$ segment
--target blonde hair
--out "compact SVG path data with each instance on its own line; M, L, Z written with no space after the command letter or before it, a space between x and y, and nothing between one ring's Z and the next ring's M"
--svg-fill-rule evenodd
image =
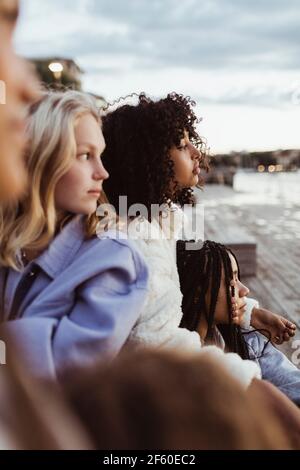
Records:
M76 122L82 115L91 114L101 124L100 114L94 100L91 96L80 92L69 90L65 92L57 91L43 93L41 99L30 107L27 122L28 143L25 157L29 178L29 184L25 195L20 203L11 203L0 208L0 243L1 247L0 260L0 265L17 269L21 269L18 253L21 248L40 251L49 245L57 230L58 220L54 196L57 183L70 167L76 151L74 128ZM96 234L97 219L96 213L86 217L86 236L90 237Z

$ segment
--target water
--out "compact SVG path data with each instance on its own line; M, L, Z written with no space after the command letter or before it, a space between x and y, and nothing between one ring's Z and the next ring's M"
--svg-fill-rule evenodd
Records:
M260 173L252 172L247 172L240 170L235 174L233 188L235 191L237 198L242 203L247 203L270 205L276 205L276 204L288 206L300 205L300 170L293 172Z
M300 171L287 173L261 173L238 171L234 179L234 187L218 185L207 185L204 190L197 193L198 200L204 204L205 210L206 237L218 240L221 234L223 239L230 233L246 234L256 240L257 247L257 274L256 278L247 279L248 285L252 292L253 297L257 298L263 307L286 316L299 325L299 332L297 337L300 341L300 261ZM283 351L291 358L294 351L291 342L284 346Z
M294 242L297 246L297 258L300 254L300 171L294 172L262 173L250 172L239 170L234 178L233 189L227 186L217 185L207 185L203 193L199 193L199 200L205 204L205 215L206 221L214 221L221 215L224 225L243 227L247 233L251 234L257 239L261 239L263 243L269 243L271 239L273 246L277 242Z
M264 287L258 294L259 301L263 292L269 292L263 300L265 307L283 314L298 325L298 330L295 338L300 341L300 308L299 285L300 233L300 170L296 172L261 173L238 171L234 179L234 191L228 197L226 204L234 210L241 212L241 216L237 219L239 223L246 231L254 236L257 242L258 256L257 255L259 285ZM295 347L292 341L279 348L292 360ZM278 302L278 306L271 303L274 299ZM252 288L255 293L255 284Z

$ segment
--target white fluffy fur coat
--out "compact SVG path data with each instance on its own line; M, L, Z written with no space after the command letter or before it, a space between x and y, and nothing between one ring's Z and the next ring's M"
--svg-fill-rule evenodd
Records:
M225 353L219 348L215 346L202 347L200 337L197 332L193 332L179 327L182 316L182 297L176 263L176 239L184 217L183 211L178 208L170 211L168 216L159 223L156 218L150 223L144 219L140 222L137 218L129 224L128 232L130 238L135 240L137 247L144 256L148 265L150 273L149 280L149 291L143 311L129 337L129 342L136 345L164 348L173 348L180 352L197 353L205 352L212 355L240 382L246 387L250 384L254 377L261 378L260 367L254 361L242 360L236 353Z

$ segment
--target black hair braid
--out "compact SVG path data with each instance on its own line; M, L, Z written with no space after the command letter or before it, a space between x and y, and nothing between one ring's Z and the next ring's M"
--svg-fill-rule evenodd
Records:
M209 280L205 276L206 266L207 261L204 256L199 259L199 263L195 263L193 266L193 275L197 279L201 279L196 289L194 284L190 282L190 266L193 261L193 251L186 250L186 241L177 241L177 263L181 286L184 290L182 308L185 313L182 318L180 325L183 328L189 329L191 331L195 331L198 327L201 315L204 314L207 319L207 311L205 299L203 293Z
M214 325L214 318L218 295L221 283L222 271L222 259L221 254L216 245L215 242L208 241L206 245L206 255L209 256L211 252L212 264L211 269L207 273L208 277L211 281L210 296L211 297L209 310L208 335L208 339L212 339L212 329ZM213 275L210 274L213 273Z

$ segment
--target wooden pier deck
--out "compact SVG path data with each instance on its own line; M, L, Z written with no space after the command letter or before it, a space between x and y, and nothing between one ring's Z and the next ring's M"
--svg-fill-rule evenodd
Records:
M206 239L210 239L224 243L232 241L232 233L236 234L236 240L256 243L256 276L243 276L243 280L250 290L251 296L258 299L261 306L284 315L296 324L298 329L295 339L300 339L300 205L292 208L290 204L272 204L268 205L249 202L231 188L218 185L208 185L203 192L199 191L197 195L198 201L204 204L205 223L204 228ZM290 357L294 350L291 341L283 347L283 351Z

